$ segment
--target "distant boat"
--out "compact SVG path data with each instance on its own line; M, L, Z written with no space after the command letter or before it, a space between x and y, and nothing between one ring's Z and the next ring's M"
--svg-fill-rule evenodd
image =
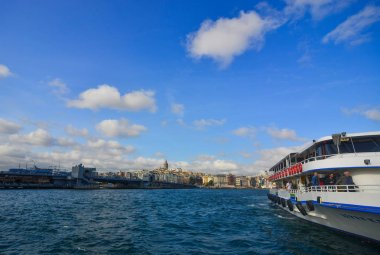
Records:
M380 242L380 132L353 133L349 134L344 132L321 138L300 152L291 153L269 169L272 187L267 197L279 207L300 218L344 232Z

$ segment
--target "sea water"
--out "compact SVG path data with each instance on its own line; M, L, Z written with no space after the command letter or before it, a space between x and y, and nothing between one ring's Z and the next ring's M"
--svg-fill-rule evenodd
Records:
M0 190L0 254L172 254L345 254L379 254L380 249L378 245L336 232L327 228L301 220L274 206L268 201L265 190L239 190L193 189L191 190Z

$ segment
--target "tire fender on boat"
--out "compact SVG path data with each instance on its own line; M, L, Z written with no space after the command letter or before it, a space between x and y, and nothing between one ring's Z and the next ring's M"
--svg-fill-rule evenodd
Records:
M302 213L302 215L306 216L307 214L307 213L304 207L303 207L301 202L297 202L296 205L297 209Z
M283 207L286 207L286 200L283 198L281 198L281 203Z
M289 200L291 199L287 200L287 204L290 211L293 211L294 210L294 206L291 200Z
M307 207L309 211L314 211L315 210L314 205L312 200L307 200L306 203Z

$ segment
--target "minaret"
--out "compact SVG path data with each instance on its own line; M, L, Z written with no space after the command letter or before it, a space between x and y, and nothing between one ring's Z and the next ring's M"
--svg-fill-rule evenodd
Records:
M165 170L168 170L169 166L168 168L168 164L167 160L165 160L164 167Z

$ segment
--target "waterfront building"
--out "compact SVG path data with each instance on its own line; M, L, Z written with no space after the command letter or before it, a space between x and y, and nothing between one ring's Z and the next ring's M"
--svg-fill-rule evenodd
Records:
M214 186L217 187L224 187L228 186L227 176L224 174L219 174L214 176Z
M97 176L96 168L84 167L84 165L82 164L78 164L80 165L73 166L71 176L74 178L81 179L85 178L90 179Z
M228 174L227 177L227 181L229 186L235 186L236 181L236 177L234 175L230 174Z
M235 179L235 186L237 187L241 187L242 186L241 177L239 176L238 175Z

